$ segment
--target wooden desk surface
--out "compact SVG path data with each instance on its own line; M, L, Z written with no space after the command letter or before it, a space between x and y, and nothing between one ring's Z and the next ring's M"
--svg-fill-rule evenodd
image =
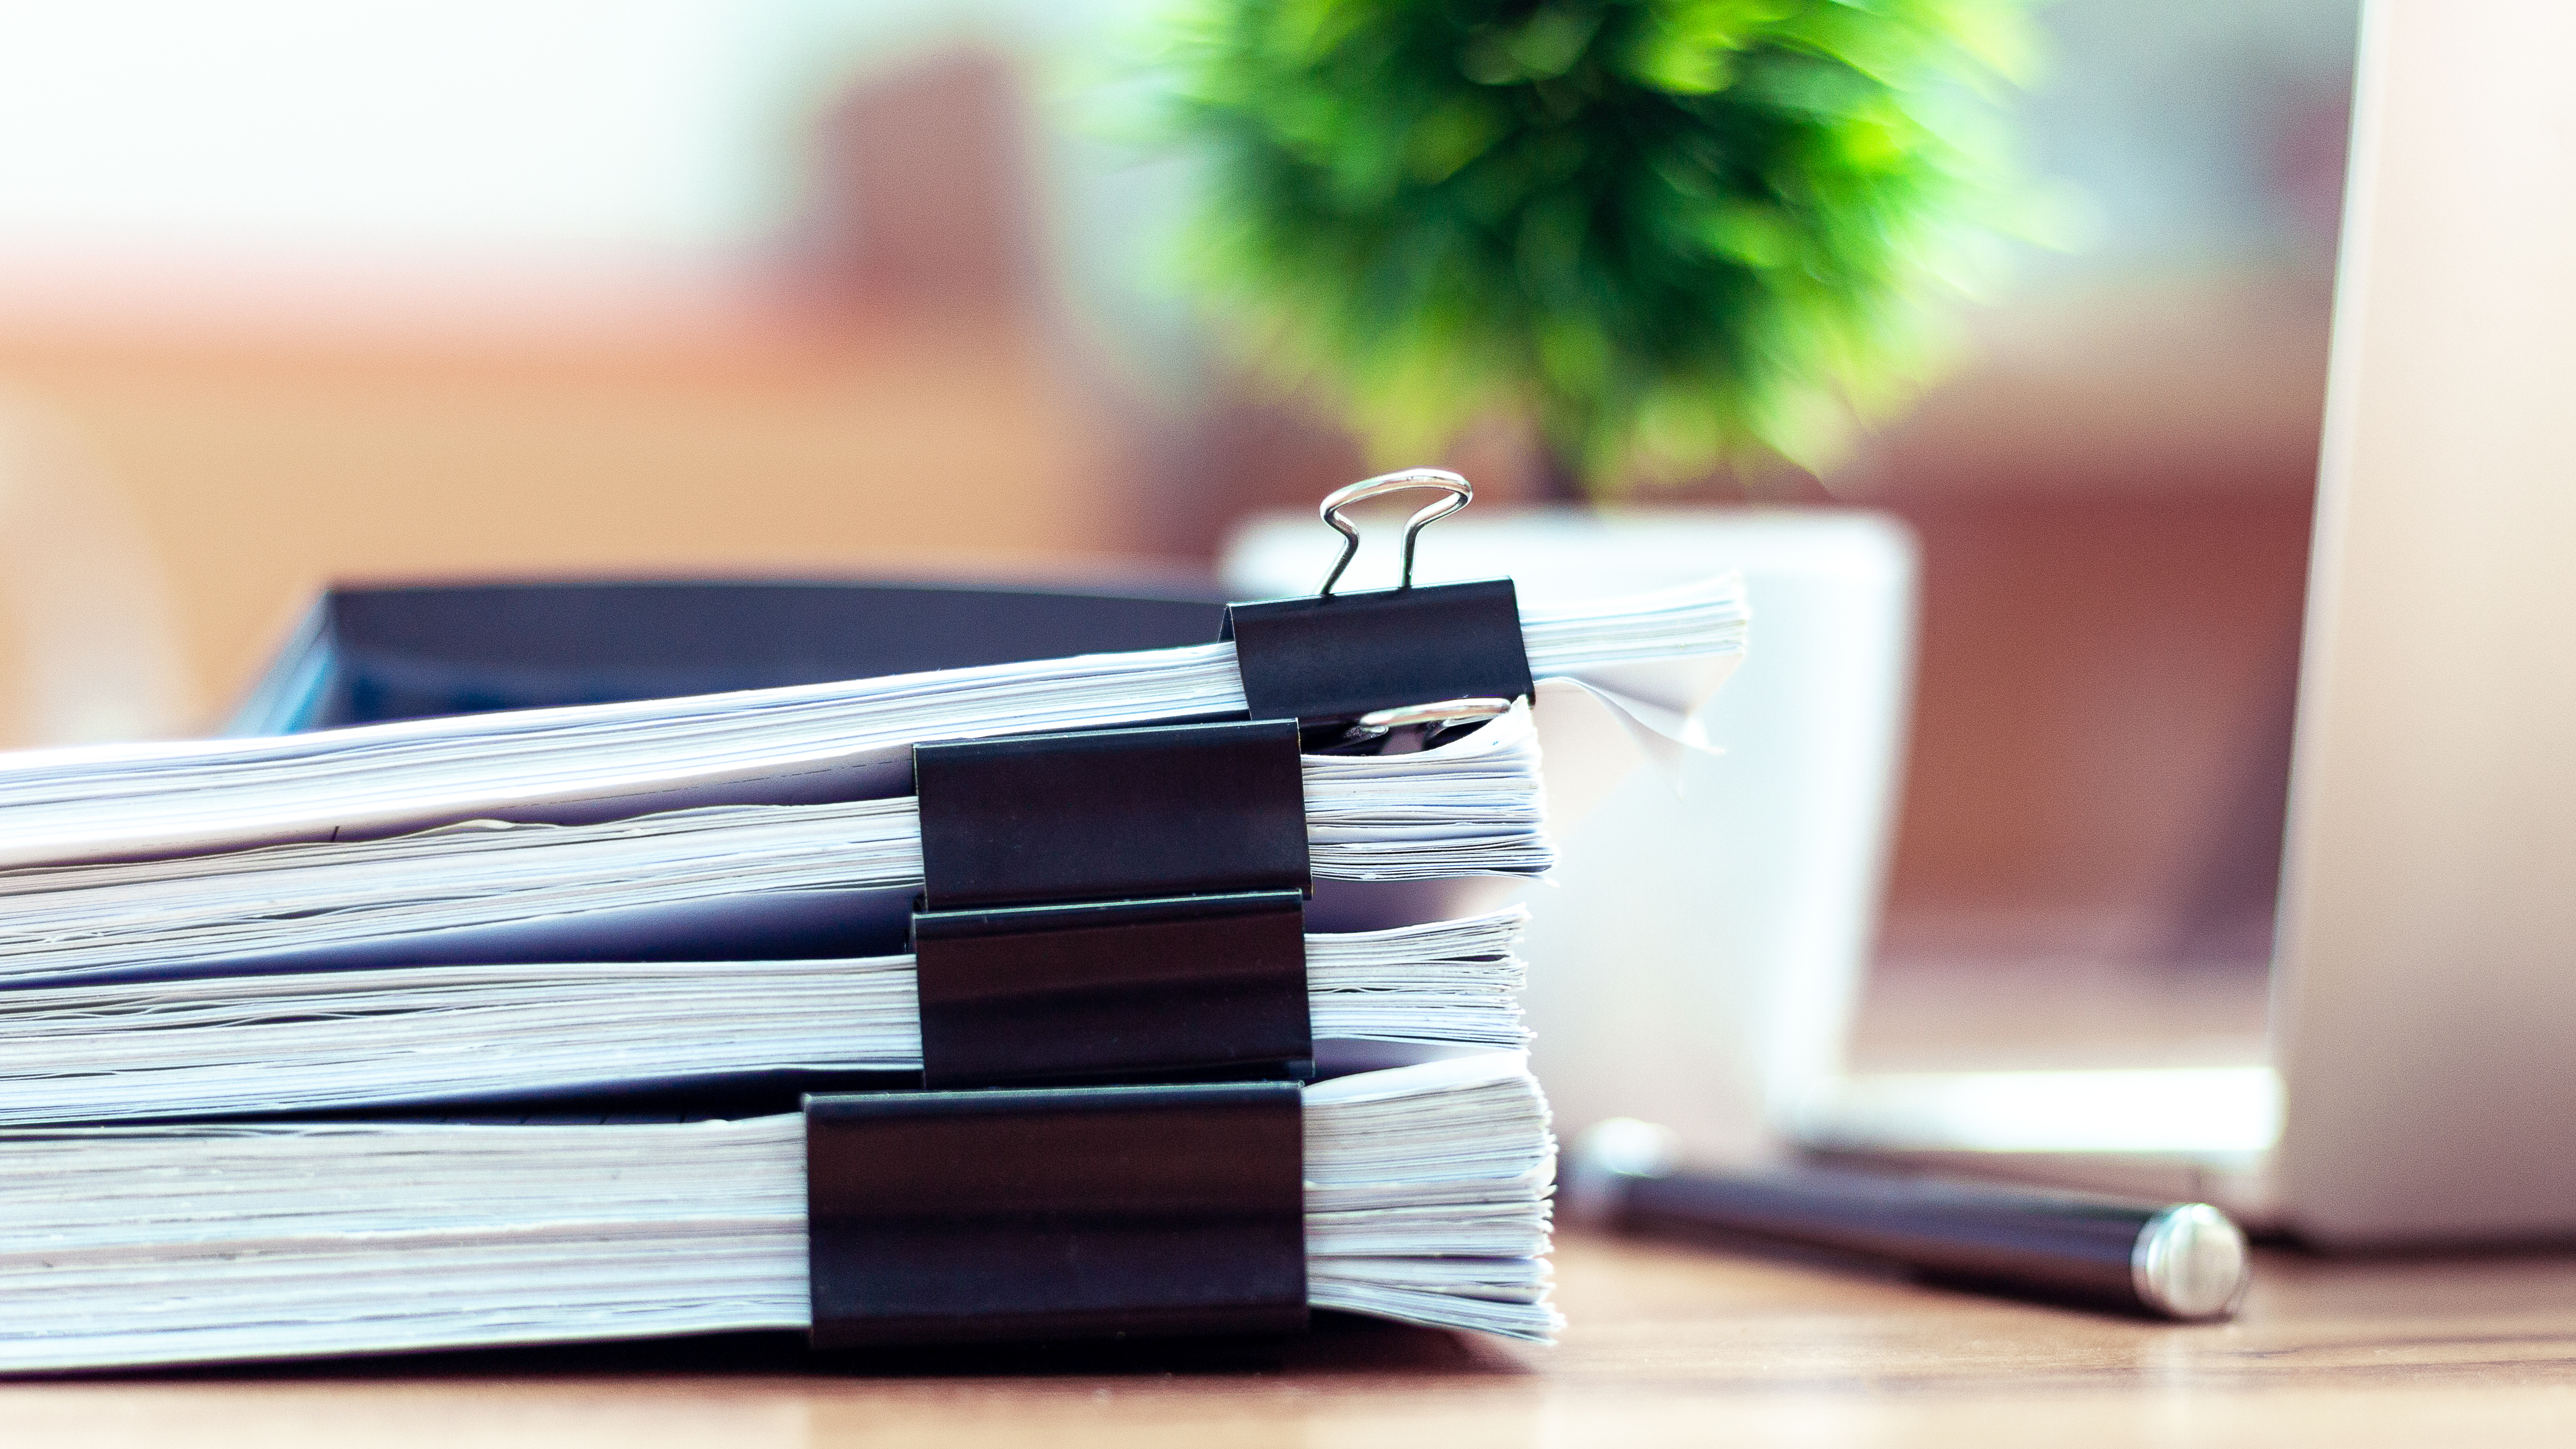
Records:
M483 1356L465 1361L0 1385L0 1444L580 1446L1116 1446L1566 1446L1662 1444L1930 1445L2481 1444L2576 1442L2576 1256L2340 1264L2269 1254L2243 1318L2229 1326L2161 1326L1977 1298L1797 1263L1578 1237L1560 1252L1561 1295L1574 1327L1560 1348L1526 1349L1351 1320L1330 1320L1279 1365L1113 1373L970 1372L964 1359L932 1372L836 1377L784 1372L772 1351L730 1346Z

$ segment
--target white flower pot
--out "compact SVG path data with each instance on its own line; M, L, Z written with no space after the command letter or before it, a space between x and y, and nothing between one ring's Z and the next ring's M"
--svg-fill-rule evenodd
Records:
M1670 586L1731 568L1743 572L1754 614L1748 659L1699 717L1722 754L1690 758L1678 785L1645 769L1559 835L1564 860L1553 883L1529 887L1533 1058L1566 1135L1607 1116L1641 1116L1674 1127L1691 1153L1744 1160L1778 1147L1782 1122L1812 1090L1839 1073L1853 1010L1874 943L1896 810L1913 647L1916 554L1908 531L1888 516L1850 510L1743 508L1472 513L1435 524L1421 535L1418 582L1512 575L1525 601L1597 598ZM1228 589L1245 599L1313 592L1340 541L1309 514L1262 516L1239 531L1222 567ZM1394 528L1375 530L1344 587L1387 587L1395 581Z

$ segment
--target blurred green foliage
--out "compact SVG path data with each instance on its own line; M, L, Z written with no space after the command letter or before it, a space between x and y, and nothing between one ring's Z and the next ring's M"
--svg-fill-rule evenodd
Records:
M1534 419L1559 464L1598 490L1633 480L1683 478L1766 451L1820 469L1861 420L1887 413L1923 380L1940 306L1968 282L2011 206L1995 97L2026 65L2028 32L2019 0L1200 0L1176 18L1169 58L1185 136L1210 154L1212 184L1194 255L1200 279L1242 320L1268 362L1339 393L1381 452L1409 460L1437 452L1465 422L1509 408Z

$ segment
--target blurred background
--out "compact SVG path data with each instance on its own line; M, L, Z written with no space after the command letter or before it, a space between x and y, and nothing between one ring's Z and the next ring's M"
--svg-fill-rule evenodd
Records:
M931 576L1186 586L1204 581L1238 521L1363 475L1369 460L1323 405L1274 393L1232 368L1171 279L1192 168L1141 155L1108 116L1143 0L567 0L342 6L315 0L117 0L80 7L4 0L0 36L0 744L35 745L184 733L218 721L323 582L538 574ZM1859 1055L1877 1067L1924 1065L1991 1024L1943 1018L1955 973L2014 974L2170 1060L2255 1060L2261 1025L2356 18L2354 0L2066 0L2037 10L2048 59L2013 115L2026 162L2066 199L2072 246L2017 254L2008 283L1969 314L1965 355L1927 399L1827 477L1770 480L1765 500L1890 511L1921 541L1921 660L1888 915ZM1503 503L1546 491L1525 447L1506 433L1462 438L1448 459ZM1711 480L1662 501L1744 507L1738 484Z

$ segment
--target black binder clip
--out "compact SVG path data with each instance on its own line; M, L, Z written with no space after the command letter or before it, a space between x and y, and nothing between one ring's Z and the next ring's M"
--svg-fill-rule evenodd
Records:
M1234 641L1252 718L1295 718L1308 728L1341 726L1373 712L1443 700L1528 698L1535 692L1513 586L1509 578L1416 588L1412 581L1417 536L1425 526L1472 501L1472 485L1460 475L1436 469L1413 469L1366 480L1335 491L1321 504L1322 519L1345 538L1344 550L1315 597L1230 605L1222 637ZM1398 588L1336 595L1332 590L1358 552L1358 532L1340 510L1370 497L1427 486L1448 495L1417 512L1407 523Z
M1285 719L1031 736L924 745L914 751L926 891L912 921L925 1086L956 1087L1092 1081L1311 1076L1313 1068L1302 924L1310 882L1297 725Z
M901 1344L1299 1333L1307 1324L1301 1096L1294 1083L1258 1082L1031 1090L816 1095L805 1098L811 1340L818 1350Z

